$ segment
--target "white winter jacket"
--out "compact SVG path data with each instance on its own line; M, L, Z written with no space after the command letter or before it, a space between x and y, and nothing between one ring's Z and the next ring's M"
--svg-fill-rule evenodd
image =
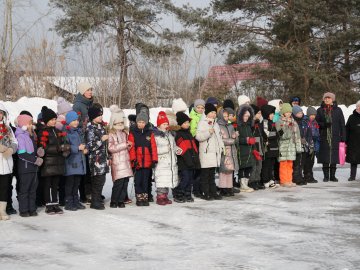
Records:
M0 110L4 112L5 113L3 121L0 121L0 124L4 124L9 132L9 136L8 141L6 144L4 139L0 139L0 144L2 144L9 148L12 148L14 154L17 150L17 145L18 147L17 141L8 121L9 117L8 116L8 112L5 107L1 102L0 104ZM12 174L13 170L13 160L12 156L5 158L1 152L0 155L0 175Z
M157 147L158 158L158 162L155 168L154 174L155 178L156 187L163 188L175 188L178 184L178 172L176 152L177 147L173 135L169 132L162 132L158 130L155 133L155 139Z
M218 124L214 120L206 118L206 116L203 116L198 125L196 136L196 138L199 142L199 153L201 165L201 168L209 168L220 167L221 157L222 153L224 150L224 144L222 140L220 128ZM211 135L209 129L213 128L215 132Z

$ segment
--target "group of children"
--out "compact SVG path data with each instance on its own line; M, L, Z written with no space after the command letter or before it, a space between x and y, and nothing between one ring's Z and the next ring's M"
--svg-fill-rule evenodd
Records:
M148 206L152 199L152 179L156 180L156 203L160 205L172 204L168 195L171 190L176 203L194 202L193 195L206 200L220 200L224 196L232 196L237 193L277 187L277 169L281 185L287 187L318 182L313 178L312 170L315 155L318 150L319 128L315 120L316 110L309 106L306 116L298 105L275 101L275 106L264 104L251 105L249 97L243 96L238 97L239 107L236 111L234 103L230 100L225 100L221 108L216 98L209 98L206 103L203 99L196 99L188 117L186 105L180 98L170 111L158 113L156 127L150 123L149 107L139 102L136 106L136 115L131 115L127 119L123 111L116 105L110 106L111 116L109 124L103 122L103 110L101 106L87 101L92 99L88 92L92 90L90 85L83 85L79 94L80 104L87 104L86 110L72 108L68 105L63 105L68 109L63 112L58 109L58 114L44 106L41 111L35 127L33 116L25 110L16 118L14 127L10 126L6 109L0 103L0 171L0 217L5 220L9 218L6 212L8 199L11 195L11 183L13 174L17 177L17 195L21 217L37 216L36 198L42 193L46 214L62 214L63 211L59 204L59 186L64 181L64 198L65 210L74 211L87 208L81 203L79 195L80 182L89 181L90 208L101 210L105 209L102 190L106 180L106 174L111 171L113 185L110 204L110 208L124 208L127 201L129 178L134 177L136 206ZM220 174L217 186L215 181L216 173ZM127 120L131 123L127 127Z

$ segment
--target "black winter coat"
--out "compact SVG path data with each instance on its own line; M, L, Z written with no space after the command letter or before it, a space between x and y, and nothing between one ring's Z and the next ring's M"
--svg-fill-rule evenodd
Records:
M40 142L39 146L43 147L45 151L44 162L41 168L41 177L58 176L62 176L65 171L65 159L63 155L64 150L64 143L63 138L59 136L60 131L53 127L45 127L39 132L39 136L38 141Z
M360 114L354 110L353 114L349 116L348 120L346 124L346 133L347 137L346 141L347 145L346 160L346 162L356 164L360 164Z
M179 170L183 170L200 169L201 167L198 149L196 145L196 142L189 129L187 130L182 129L178 131L177 130L175 140L178 147L182 149L182 154L178 156L177 162L178 164L178 168Z
M275 123L271 120L265 120L263 121L264 135L264 142L266 146L265 148L265 152L264 159L269 158L278 158L279 156L279 143L280 137L283 132L282 130L278 131L277 131Z
M339 143L345 141L346 139L345 121L344 116L342 110L338 107L336 102L330 106L326 106L323 101L321 105L317 110L316 122L318 122L320 134L320 147L318 155L318 163L322 163L339 164Z

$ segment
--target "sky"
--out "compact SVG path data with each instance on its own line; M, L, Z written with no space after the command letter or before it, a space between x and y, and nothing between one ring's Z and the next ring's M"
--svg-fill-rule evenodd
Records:
M61 46L61 38L55 32L50 30L54 25L56 19L61 13L57 10L51 9L48 0L16 0L14 6L13 14L14 34L14 41L16 48L16 54L21 54L29 44L39 44L42 39L46 39L55 42L59 54L64 52ZM186 53L190 59L200 57L201 66L191 67L191 76L200 75L205 76L211 65L217 65L222 64L224 56L218 55L211 50L205 48L201 50L194 49L192 44L188 46ZM88 48L81 46L77 48L74 47L66 49L66 57L69 64L67 68L71 75L85 75L86 71L78 64L85 58L87 53L93 50ZM172 17L164 17L164 25L172 30L181 30L181 25ZM211 0L195 0L190 2L192 7L205 7L209 4ZM173 2L179 6L190 3L187 0L174 0ZM3 14L5 0L0 2L0 14ZM0 25L2 29L3 22L1 19ZM83 59L78 59L81 53Z

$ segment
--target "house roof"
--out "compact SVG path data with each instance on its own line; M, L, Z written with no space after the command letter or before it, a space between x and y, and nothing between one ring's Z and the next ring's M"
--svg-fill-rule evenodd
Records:
M229 88L229 89L237 84L237 82L247 80L256 79L257 75L252 71L256 67L265 68L269 67L269 63L262 62L260 63L238 64L232 65L215 66L211 67L203 85L205 89L225 87Z

